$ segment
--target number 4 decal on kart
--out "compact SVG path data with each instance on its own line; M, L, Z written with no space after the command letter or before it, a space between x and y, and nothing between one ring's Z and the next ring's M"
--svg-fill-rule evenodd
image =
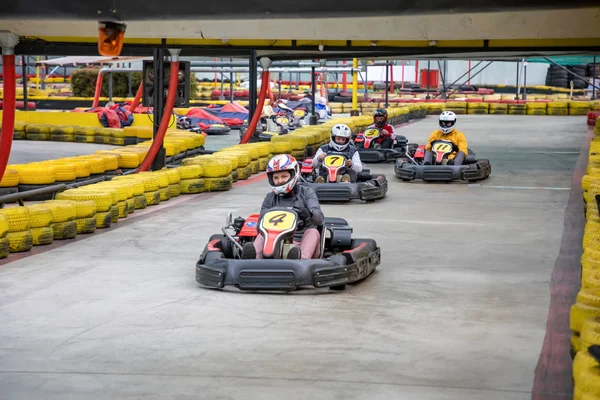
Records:
M295 221L295 217L293 213L282 211L272 211L265 214L262 220L261 224L264 229L274 231L284 231L290 229L294 226Z

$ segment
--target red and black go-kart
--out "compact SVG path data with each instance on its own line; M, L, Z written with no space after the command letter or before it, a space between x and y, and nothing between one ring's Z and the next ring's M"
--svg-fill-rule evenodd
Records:
M344 290L347 284L358 283L370 275L380 263L380 249L373 239L352 239L353 230L343 218L325 218L324 224L318 227L321 235L320 259L300 260L284 259L291 248L295 230L301 224L295 211L287 208L276 207L269 210L261 220L259 214L254 214L245 219L239 217L232 221L231 213L227 218L226 226L222 228L223 234L212 235L204 249L196 265L196 281L205 286L215 288L234 286L242 290L261 290L292 291L302 287L311 286L317 288L329 287L334 290ZM255 241L258 233L266 237L262 251L263 259L241 259L243 244Z
M388 183L385 175L381 174L371 174L369 169L364 167L357 177L357 182L353 183L348 182L340 183L342 168L345 164L347 157L340 153L329 153L323 160L322 166L327 172L327 178L325 183L315 183L318 173L317 169L313 168L313 159L309 158L304 160L301 167L301 184L304 184L312 188L320 201L350 201L354 199L359 199L365 201L371 201L380 199L384 197L388 190Z
M384 138L381 134L381 129L377 128L369 128L357 135L353 141L358 150L362 161L365 162L382 162L393 161L401 157L405 157L408 151L416 149L419 145L413 143L409 144L407 138L401 135L397 135L391 149L387 149L381 148L381 144Z
M395 164L395 175L404 181L410 181L416 179L420 179L424 181L442 181L449 182L455 180L462 180L472 182L483 180L488 178L491 173L491 166L489 160L485 159L476 159L475 154L470 148L462 165L453 165L453 161L448 159L451 154L458 151L458 147L450 141L446 140L436 140L431 143L432 147L433 159L431 165L423 165L426 145L419 146L413 153L409 152L406 158L398 159Z

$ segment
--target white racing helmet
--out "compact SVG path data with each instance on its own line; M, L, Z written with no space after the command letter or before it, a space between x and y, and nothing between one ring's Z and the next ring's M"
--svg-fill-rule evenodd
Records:
M331 130L331 139L329 145L338 151L342 151L346 149L349 145L351 136L351 129L347 125L343 124L336 124ZM335 141L335 137L340 137L345 138L345 142L342 144L340 144Z
M452 133L456 129L457 121L457 117L455 113L451 111L445 111L440 114L439 119L439 126L442 133L447 134Z
M283 195L292 191L294 188L298 180L300 171L298 163L296 159L290 155L286 154L280 154L274 156L268 163L266 171L269 183L274 193L279 195ZM280 171L288 171L290 174L290 178L282 184L278 185L275 184L273 178L273 174Z

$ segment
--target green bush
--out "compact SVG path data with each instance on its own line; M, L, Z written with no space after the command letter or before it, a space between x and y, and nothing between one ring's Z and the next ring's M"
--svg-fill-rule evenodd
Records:
M72 75L71 86L72 93L76 97L94 97L95 93L96 83L99 69L95 68L86 68L73 71ZM112 79L113 97L127 97L129 89L128 79L129 73L123 72L112 72ZM135 95L141 82L142 76L142 72L132 72L132 94ZM105 73L102 84L101 97L108 97L109 93L108 89L110 77L110 73ZM197 83L194 74L191 74L190 83L190 99L196 99Z
M86 68L73 71L71 83L71 88L74 96L79 97L93 97L95 93L96 83L99 69L93 68ZM128 86L129 73L123 72L112 72L112 79L113 97L127 97L129 91ZM102 83L101 97L108 97L109 94L108 89L110 77L110 73L105 73ZM135 94L142 77L141 72L132 72L132 93Z

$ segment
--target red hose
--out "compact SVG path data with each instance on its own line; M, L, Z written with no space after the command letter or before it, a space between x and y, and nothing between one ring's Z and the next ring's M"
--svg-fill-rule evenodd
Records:
M259 94L258 103L256 107L255 112L249 125L247 130L244 135L240 141L240 144L244 144L247 143L254 133L255 130L261 115L264 103L266 97L269 80L269 71L263 71L261 77L262 77L260 93Z
M14 130L16 99L16 88L15 65L15 55L2 55L3 69L3 92L4 94L2 114L2 129L0 135L0 182L5 172L8 162L11 150Z
M165 107L163 113L157 133L147 154L136 172L137 173L148 170L154 160L159 149L163 142L164 137L170 123L176 95L177 93L177 88L179 72L179 61L171 61L169 84Z
M140 84L138 90L134 99L129 110L132 114L140 102L141 98L143 94L143 82L140 82Z
M101 93L102 84L103 80L103 74L99 74L101 73L99 71L97 79L96 84L94 99L92 104L92 108L94 108L98 107L99 100Z

